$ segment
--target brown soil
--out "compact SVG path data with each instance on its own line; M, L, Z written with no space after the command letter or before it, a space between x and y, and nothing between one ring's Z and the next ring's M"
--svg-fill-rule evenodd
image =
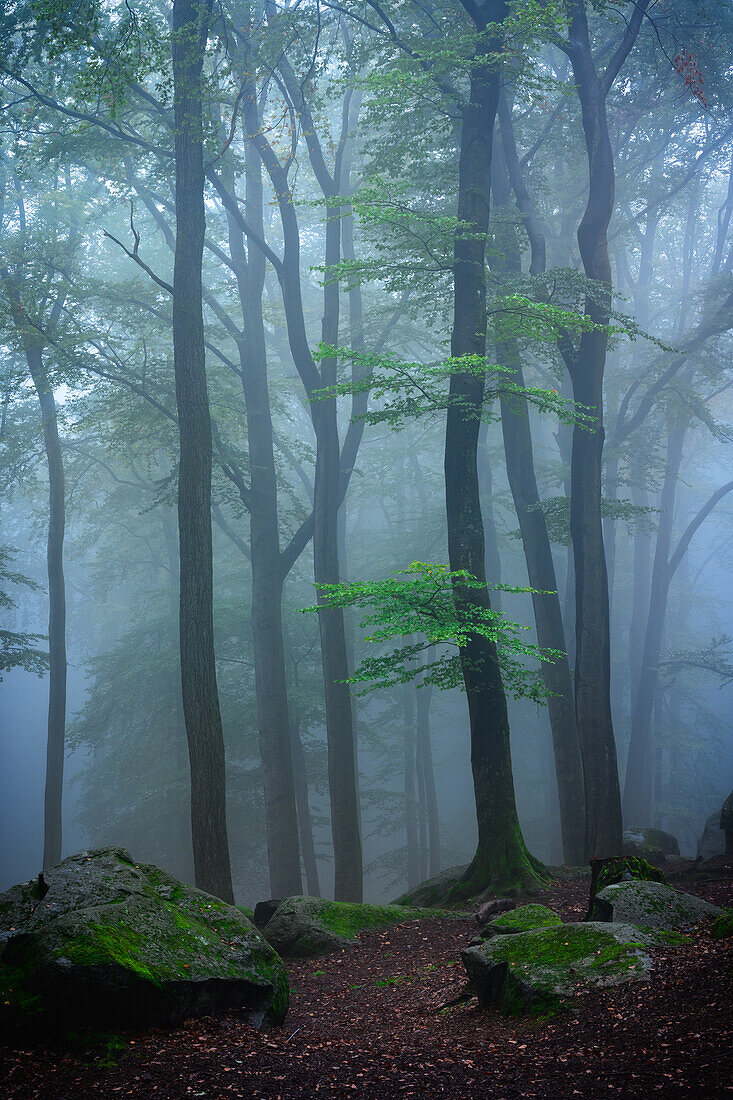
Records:
M450 1096L457 1100L522 1097L678 1096L723 1097L733 1092L731 1069L731 941L712 940L708 929L699 930L688 945L657 949L652 980L577 996L566 1011L550 1021L513 1020L478 1010L475 1000L441 1009L465 984L460 954L475 928L467 921L429 920L362 935L358 947L324 959L293 962L289 967L293 991L289 1015L282 1030L258 1033L235 1016L191 1021L174 1030L123 1036L124 1050L108 1055L118 1063L106 1066L97 1051L62 1052L39 1047L6 1053L0 1071L0 1096L19 1100L84 1100L87 1096L214 1100L366 1097L375 1100ZM733 861L718 860L702 874L688 865L676 868L675 885L721 905L733 906ZM587 879L561 881L539 899L572 921L581 918L587 903Z

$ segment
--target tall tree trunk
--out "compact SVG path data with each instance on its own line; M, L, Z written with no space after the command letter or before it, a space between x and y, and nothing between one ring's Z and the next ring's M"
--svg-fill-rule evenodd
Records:
M356 784L353 720L349 685L345 682L349 675L343 609L329 606L319 590L319 621L324 681L329 762L329 784L334 852L334 895L336 900L361 901L363 896L362 857ZM314 571L316 584L337 584L340 578L338 547L338 512L341 499L340 482L341 460L336 398L318 401L314 419L317 441L316 467L314 485ZM337 280L329 282L329 273L340 260L340 219L337 211L330 209L326 228L326 278L322 332L322 342L332 347L338 343L339 309L339 288ZM329 387L336 384L336 359L328 357L321 362L321 385Z
M65 725L67 680L65 583L63 565L63 546L65 530L65 479L55 400L46 372L40 346L26 349L26 358L39 401L49 478L49 516L47 540L47 569L49 585L49 692L45 791L44 800L44 835L43 868L50 867L60 862L62 854L62 801L65 746Z
M626 769L623 799L624 822L631 826L649 825L651 782L649 767L651 762L650 727L657 684L669 584L668 567L674 523L675 499L686 431L688 421L686 416L675 418L668 435L666 464L660 504L660 515L653 564L645 634L632 710L631 733Z
M245 257L242 233L232 215L227 213L230 253L235 265L244 329L239 344L242 384L246 409L250 480L245 502L250 514L250 544L252 575L252 628L260 756L262 761L269 876L272 896L278 898L302 893L297 799L292 752L292 726L288 712L286 669L282 622L283 572L279 539L277 482L262 302L266 269L265 254L251 242ZM251 142L245 144L245 206L247 223L259 237L264 239L262 169L260 156ZM246 95L245 124L250 133L259 126L259 115L255 84L253 80ZM234 191L234 180L228 181L230 191Z
M575 567L576 625L575 696L577 722L583 758L587 814L586 853L589 858L622 854L622 820L616 749L611 712L609 592L601 519L603 427L603 383L608 337L604 327L581 334L578 349L562 348L577 402L591 409L596 421L592 429L574 428L571 465L571 530ZM614 162L606 115L606 96L634 42L649 0L639 0L626 31L603 76L598 75L593 58L584 0L571 0L569 38L564 47L570 59L580 104L589 173L587 205L577 233L584 274L598 284L599 293L586 296L585 312L596 325L607 326L610 317L612 282L606 234L614 206Z
M296 713L291 725L291 736L292 756L301 850L306 880L308 895L314 897L321 897L319 878L313 837L312 818L310 809L308 785L304 751L301 738L299 717Z
M426 685L418 688L416 692L416 718L418 767L421 775L424 788L428 839L428 860L427 873L430 878L440 872L440 828L437 797L430 736L430 708L432 693L432 685Z
M202 258L205 228L202 116L202 67L212 0L174 0L172 13L176 196L176 242L173 289L173 336L175 381L180 443L178 502L180 553L180 629L182 694L191 769L191 814L196 886L233 903L233 895L227 833L225 755L216 676L213 622L213 561L211 519L211 429L206 378L202 298Z
M507 474L518 519L530 586L536 590L532 596L538 642L541 647L560 651L564 656L552 662L543 662L542 673L548 693L548 707L558 791L564 862L574 867L584 863L586 814L582 758L576 721L572 679L566 651L564 630L553 558L536 479L528 403L521 393L500 399L502 428ZM497 237L497 251L491 267L501 275L516 276L521 273L521 256L511 220L509 180L499 145L492 171L492 186L497 204L506 214L504 232ZM511 371L506 377L520 387L525 386L520 350L515 338L497 341L497 360Z
M417 776L416 735L414 705L414 692L411 684L405 684L402 689L404 749L403 786L404 796L404 811L406 842L406 868L408 890L413 888L419 883L419 854L416 780Z
M468 705L471 740L471 757L478 826L478 849L455 893L468 896L490 886L498 890L519 889L536 880L540 866L526 849L517 817L511 759L507 707L495 644L474 634L460 653ZM471 230L454 241L454 316L450 355L486 357L486 324L485 249L489 221L490 171L493 133L499 90L499 76L488 57L501 43L484 34L478 39L470 76L470 96L462 111L459 175L458 219ZM485 582L484 541L477 468L477 448L485 379L480 373L457 371L451 374L444 460L449 560L452 570L465 570ZM458 611L471 606L490 607L488 590L455 586L454 597ZM503 0L492 0L481 9L479 31L484 32L488 21L500 23L508 11Z

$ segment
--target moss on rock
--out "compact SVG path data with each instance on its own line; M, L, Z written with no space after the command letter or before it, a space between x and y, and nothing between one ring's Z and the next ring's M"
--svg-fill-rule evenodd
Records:
M630 923L657 929L673 929L682 928L696 923L703 919L720 913L720 909L693 895L682 893L663 883L638 880L619 882L606 887L596 895L595 909L601 919L626 924Z
M517 934L534 929L557 926L562 924L562 920L554 911L538 903L533 903L502 913L487 923L482 933L486 937L492 936L496 934Z
M56 1019L68 1028L172 1023L188 1016L227 1010L243 1011L255 1022L281 1022L287 1009L288 985L283 963L241 910L189 886L151 865L135 864L123 849L104 849L75 855L44 874L47 891L39 901L27 883L0 896L0 986L6 994L0 1005L0 1024L15 1031L50 1027Z
M711 931L712 936L717 939L729 938L733 936L733 910L729 909L724 911L718 916L713 924Z
M507 1015L539 1015L555 1010L579 989L605 986L644 977L652 965L645 950L654 940L648 935L633 926L584 923L532 930L514 935L497 936L481 946L470 947L461 954L470 981L478 996L480 1007L494 1005Z
M397 923L434 916L455 917L456 913L438 909L430 909L390 905L383 906L359 903L335 902L320 898L306 897L292 897L283 900L262 932L280 955L295 957L309 957L337 951L354 944L360 932L389 926Z

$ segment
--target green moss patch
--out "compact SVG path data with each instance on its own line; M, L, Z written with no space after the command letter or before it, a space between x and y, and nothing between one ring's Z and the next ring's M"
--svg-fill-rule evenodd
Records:
M406 921L434 917L467 917L465 913L458 914L454 911L418 908L393 905L380 906L361 903L333 902L321 898L293 897L283 900L264 929L264 934L280 956L307 957L331 953L352 945L361 932L382 928Z
M729 909L719 915L713 924L711 931L712 936L717 939L730 938L733 934L733 910Z
M651 939L636 927L587 923L555 927L496 937L483 945L469 948L462 953L469 979L477 993L481 1007L495 1005L507 1015L543 1014L556 1009L578 989L608 985L643 977L649 971L650 961L645 950Z
M540 904L532 903L501 914L489 922L486 927L486 931L490 934L516 934L534 929L557 926L562 924L561 918L549 908Z

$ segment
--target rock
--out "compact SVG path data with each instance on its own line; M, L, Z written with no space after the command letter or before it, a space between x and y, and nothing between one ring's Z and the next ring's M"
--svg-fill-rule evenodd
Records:
M716 919L713 924L711 931L712 938L720 939L733 937L733 909L726 909Z
M720 813L716 812L710 815L705 824L703 833L698 843L697 854L705 860L725 854L726 846L725 834L720 825Z
M578 990L613 985L646 977L652 964L645 949L656 941L653 936L629 925L596 923L574 923L509 935L497 936L480 946L472 946L462 951L462 958L471 984L482 1008L494 1005L507 1015L537 1015L551 1012Z
M335 952L354 945L360 931L382 928L408 920L423 919L427 916L457 916L441 910L430 910L392 905L382 906L357 903L333 902L321 898L307 897L292 897L283 900L262 932L279 955L290 957L309 957Z
M437 875L427 880L396 898L391 904L414 907L433 907L444 903L445 897L450 889L459 882L466 870L468 865L445 869Z
M597 919L658 929L675 929L694 924L706 917L719 914L721 909L695 896L677 891L671 887L660 883L638 880L627 882L620 882L606 887L597 894L595 901Z
M725 847L724 854L729 855L733 854L733 790L722 806L719 824L720 829L723 830L725 838Z
M281 903L283 899L270 899L256 904L253 914L253 921L257 928L261 929L265 927L272 917Z
M123 848L109 848L83 852L68 858L32 882L15 886L0 896L0 1033L34 1033L62 1029L171 1025L188 1017L240 1010L254 1023L282 1023L288 1007L288 981L282 961L240 910L183 883L154 866L135 863Z
M668 859L680 859L679 845L677 839L670 834L658 829L637 827L624 830L623 837L623 856L631 856L640 857L654 864L663 863Z
M595 902L597 894L607 886L622 881L638 880L653 881L666 884L666 879L663 872L640 857L611 857L594 859L590 861L591 875L589 906L584 921L606 920L605 912L599 915Z
M487 924L485 932L490 930L490 935L503 934L517 934L539 928L558 926L562 924L562 919L553 911L544 905L532 903L518 908L512 911L504 913L498 916Z
M487 923L482 929L479 935L471 939L471 944L479 944L496 935L513 934L518 934L535 929L556 926L562 924L562 920L555 912L540 904L533 903L502 913Z
M475 918L479 926L483 926L491 919L500 913L516 909L517 906L516 901L508 898L500 898L485 902L481 905L476 913Z

